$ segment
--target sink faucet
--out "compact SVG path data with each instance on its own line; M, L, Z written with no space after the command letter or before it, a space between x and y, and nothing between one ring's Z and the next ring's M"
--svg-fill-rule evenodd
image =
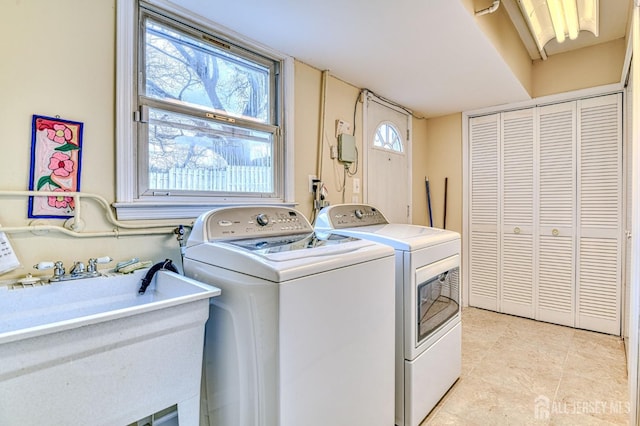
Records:
M74 262L74 264L70 271L71 276L72 275L76 275L83 274L85 273L85 267L84 263L80 262Z
M62 261L51 262L45 261L34 265L34 269L44 270L53 268L53 276L48 280L51 282L83 278L87 278L99 276L100 274L97 270L97 264L101 264L108 263L112 261L111 257L105 256L106 257L94 258L89 259L87 268L83 262L76 261L68 274L66 274L66 271Z
M53 264L54 270L54 277L61 277L65 275L65 269L62 261L56 261L54 265ZM49 269L47 268L38 268L39 263L38 265L34 266L35 268L40 269Z
M88 262L87 271L89 273L95 273L97 270L97 264L99 263L97 258L90 258ZM104 263L109 263L107 262L101 262Z

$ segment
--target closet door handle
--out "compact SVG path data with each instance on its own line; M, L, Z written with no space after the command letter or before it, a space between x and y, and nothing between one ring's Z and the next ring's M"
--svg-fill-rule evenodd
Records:
M515 235L516 234L520 234L521 233L521 229L519 227L515 227L513 231Z
M559 236L560 233L558 229L553 229L552 231L552 235L555 236Z

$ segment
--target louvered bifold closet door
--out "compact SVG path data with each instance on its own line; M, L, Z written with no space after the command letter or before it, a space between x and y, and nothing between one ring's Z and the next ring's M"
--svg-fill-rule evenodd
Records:
M535 135L534 108L517 111L505 112L502 116L502 201L501 228L501 263L500 312L533 318L535 313L534 272L534 159Z
M575 157L576 147L576 106L575 101L538 108L539 156L539 174L538 247L538 288L537 319L563 325L574 326L575 298L575 272L574 268L575 252L576 163Z
M630 313L632 281L631 276L632 267L634 256L632 256L632 241L631 237L634 231L633 226L633 201L635 196L633 193L633 165L634 161L633 156L634 151L633 142L633 129L631 125L623 126L623 139L628 142L623 143L623 192L624 208L623 206L624 226L621 244L623 252L622 271L621 310L621 335L624 339L627 358L628 360L630 356L631 346L629 343L631 317ZM623 119L625 123L632 123L635 110L633 106L633 78L630 76L623 102Z
M600 97L578 101L578 196L578 268L576 272L577 286L577 309L576 326L580 328L620 335L621 277L622 195L622 143L621 94Z
M494 115L471 118L469 124L471 191L470 209L469 298L469 305L492 310L498 310L499 290L498 259L499 250L498 227L499 197L499 144L500 138L499 113Z

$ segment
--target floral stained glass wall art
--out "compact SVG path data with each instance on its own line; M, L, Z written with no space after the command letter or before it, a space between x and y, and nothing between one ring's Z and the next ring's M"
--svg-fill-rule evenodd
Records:
M44 116L34 115L32 122L32 136L29 190L44 191L60 192L59 196L33 196L29 198L28 218L65 218L72 217L75 209L75 202L73 196L64 194L68 192L75 192L80 190L80 178L83 123Z

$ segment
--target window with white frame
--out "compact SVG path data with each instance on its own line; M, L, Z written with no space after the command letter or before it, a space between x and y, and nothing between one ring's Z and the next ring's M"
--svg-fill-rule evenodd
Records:
M383 148L389 150L402 153L403 151L403 145L402 138L398 130L394 124L390 122L382 122L376 130L373 143L375 147Z
M222 33L193 17L180 16L154 4L132 0L119 0L119 4L134 6L133 16L119 17L119 27L127 21L136 28L131 33L132 49L127 49L119 42L119 47L135 57L129 62L131 84L118 84L119 99L127 99L126 88L130 90L130 116L123 107L117 121L126 121L119 127L131 130L130 141L126 140L126 131L118 133L118 163L121 159L125 164L118 164L118 199L116 205L118 216L125 219L183 217L191 217L218 205L257 203L283 203L287 201L285 184L287 164L284 124L284 59ZM125 66L118 66L119 79L127 78Z

